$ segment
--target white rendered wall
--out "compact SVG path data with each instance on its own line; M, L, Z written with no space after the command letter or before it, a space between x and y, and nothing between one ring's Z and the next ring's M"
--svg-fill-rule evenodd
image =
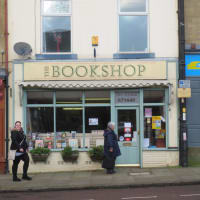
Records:
M150 0L149 2L150 18L150 52L154 52L156 55L156 57L178 57L178 26L177 1L171 0Z
M51 153L48 158L46 163L44 162L40 162L34 163L30 154L30 163L28 171L30 173L52 172L67 171L72 171L87 170L91 170L102 169L103 170L100 163L96 162L92 162L90 158L89 157L87 152L80 152L79 155L77 162L78 163L64 162L61 156L60 152L51 152ZM23 162L20 162L18 172L21 173L23 172ZM11 160L9 165L10 167L10 171L12 171L11 169L12 165L12 161Z
M91 45L91 37L95 35L99 36L99 45L97 48L97 58L112 58L114 53L118 52L118 0L72 0L72 53L77 53L79 58L93 58L93 49ZM173 0L149 0L149 38L150 52L155 53L156 57L178 57L178 38L177 7L177 2ZM18 1L14 0L10 0L8 8L9 18L9 54L10 60L20 58L13 50L13 47L16 42L26 42L30 44L33 50L32 58L34 58L35 53L41 53L41 33L40 0L22 0Z
M144 168L151 167L161 167L174 166L178 166L179 164L179 151L144 151L143 154L143 166Z
M177 63L173 62L168 62L168 78L171 83L173 83L173 85L171 88L171 93L169 94L170 102L168 114L169 122L169 128L168 133L169 131L168 142L168 146L171 147L178 147L179 139L178 134L179 136L178 121L178 109L177 88L177 73L178 69Z
M35 41L35 13L34 4L35 0L22 0L18 1L14 0L9 0L8 3L8 33L9 33L8 37L9 47L8 45L9 53L9 60L17 59L21 58L14 52L13 48L15 43L20 42L25 42L31 45L33 51L32 55L36 54L35 53L34 45Z

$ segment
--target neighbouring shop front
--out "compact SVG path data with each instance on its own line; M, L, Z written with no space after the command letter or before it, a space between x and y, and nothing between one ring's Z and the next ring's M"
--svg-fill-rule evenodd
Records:
M185 55L185 75L187 80L190 80L191 94L191 98L188 98L186 102L187 108L187 120L188 140L188 164L191 166L199 165L200 163L200 135L199 133L200 123L198 119L200 110L199 106L200 90L200 73L199 69L200 63L200 54L196 53L189 53Z
M51 168L41 164L40 167L47 171L70 170L71 165L66 166L62 166L58 154L64 147L69 146L80 151L82 155L77 164L73 164L73 169L95 169L101 167L97 164L93 164L87 156L87 151L93 146L104 145L103 133L109 121L115 122L116 126L116 132L119 144L122 154L117 160L117 165L122 166L138 166L142 167L155 166L178 165L178 141L176 93L176 76L171 72L176 72L176 62L156 61L139 61L97 62L36 62L33 61L14 64L13 72L15 77L13 88L13 116L12 123L16 120L22 120L25 131L28 137L30 149L40 146L49 148L52 152L51 157L49 161ZM32 163L31 167L32 171L36 171L36 164Z

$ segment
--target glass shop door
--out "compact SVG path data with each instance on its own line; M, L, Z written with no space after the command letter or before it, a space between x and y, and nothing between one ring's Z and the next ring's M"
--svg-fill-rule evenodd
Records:
M139 108L135 107L119 107L115 109L117 114L116 119L117 119L116 128L116 132L118 137L118 141L122 155L117 158L116 163L118 165L134 165L139 166L139 138Z

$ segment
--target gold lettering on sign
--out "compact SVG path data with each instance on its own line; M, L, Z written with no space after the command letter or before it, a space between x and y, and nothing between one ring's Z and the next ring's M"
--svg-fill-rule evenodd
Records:
M52 65L51 67L47 66L44 67L45 75L48 74L48 76L57 77L63 77L61 76L68 77L74 77L72 76L81 77L90 77L94 78L109 77L119 77L124 76L128 77L141 76L144 74L146 69L144 65L136 65L138 66L130 65L124 65L126 66L120 65L94 65L89 65L89 67L84 65L70 66L71 65L66 66L62 66ZM51 69L51 71L48 70Z
M48 77L50 72L49 71L49 66L45 66L44 69L44 77Z
M47 62L30 62L24 63L24 80L118 80L155 79L167 79L166 72L166 61L154 61L156 62L150 61L122 61L120 62Z

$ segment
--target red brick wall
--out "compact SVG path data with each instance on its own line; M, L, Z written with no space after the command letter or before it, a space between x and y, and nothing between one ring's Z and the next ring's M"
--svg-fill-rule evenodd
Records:
M0 173L4 173L5 171L5 89L3 86L3 89L0 88ZM2 93L3 96L1 96Z

